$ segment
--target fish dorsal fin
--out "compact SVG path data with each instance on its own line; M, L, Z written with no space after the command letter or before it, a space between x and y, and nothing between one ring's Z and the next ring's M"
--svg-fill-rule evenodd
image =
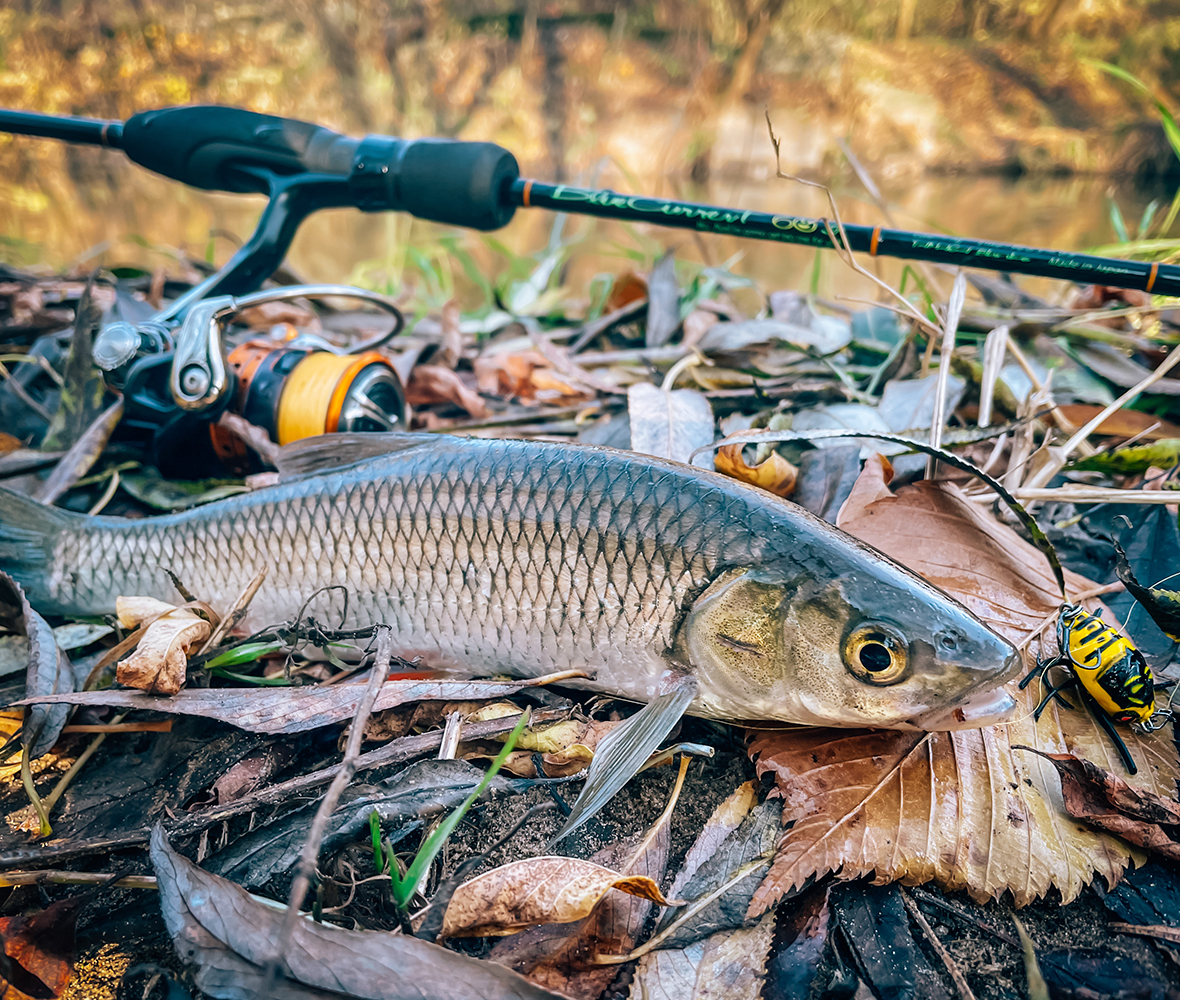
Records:
M438 443L442 439L436 433L388 432L348 432L323 434L299 440L281 447L276 465L282 481L334 471L379 456Z
M599 744L591 763L583 790L562 829L554 839L561 840L597 813L642 767L679 721L696 694L696 683L690 677L682 677L671 691L656 697L637 713L618 726Z

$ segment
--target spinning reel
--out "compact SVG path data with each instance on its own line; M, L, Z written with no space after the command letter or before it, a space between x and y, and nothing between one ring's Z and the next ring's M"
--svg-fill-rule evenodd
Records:
M172 329L156 318L136 326L122 321L106 325L95 340L94 355L108 385L125 397L121 436L140 440L164 475L187 477L231 473L239 476L260 470L260 462L242 439L218 421L223 412L232 412L264 430L280 446L308 436L339 431L387 431L405 427L408 419L404 389L391 362L377 350L404 328L404 317L388 298L353 287L336 285L298 285L236 297L226 295L203 299L191 307L180 326ZM343 352L312 333L284 340L231 334L232 323L245 310L270 303L330 296L356 298L372 304L392 315L391 330Z

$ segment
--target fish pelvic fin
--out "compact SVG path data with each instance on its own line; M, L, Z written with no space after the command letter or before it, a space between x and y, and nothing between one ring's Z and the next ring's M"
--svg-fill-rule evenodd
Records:
M332 472L380 456L426 446L445 443L445 436L435 434L394 431L390 432L345 432L324 434L298 440L280 448L277 465L282 482L307 476Z
M58 533L80 516L42 503L0 486L0 565L29 592L34 604L43 593L52 567L53 550Z
M584 787L565 824L553 841L561 840L595 815L642 767L679 721L696 694L696 683L690 677L680 678L673 689L656 697L637 713L618 726L598 745L589 769Z

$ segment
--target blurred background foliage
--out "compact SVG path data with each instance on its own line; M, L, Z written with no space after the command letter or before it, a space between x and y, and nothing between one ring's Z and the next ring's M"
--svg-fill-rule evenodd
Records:
M1073 249L1116 240L1110 214L1137 220L1153 198L1168 203L1180 169L1148 97L1086 60L1106 60L1133 74L1167 103L1180 103L1180 2L1137 0L583 0L226 0L210 3L139 0L8 0L0 5L0 106L119 118L146 108L213 101L313 120L353 134L371 131L495 140L513 150L526 174L781 211L824 214L818 193L776 181L762 113L768 108L784 141L784 169L833 184L852 220L875 217L843 146L867 166L906 225ZM61 265L174 252L223 260L259 208L252 200L185 191L144 174L116 154L0 135L0 260ZM318 279L347 276L358 260L391 263L405 240L438 248L437 234L391 222L327 212L296 245L293 261ZM812 282L810 257L760 247L750 260L758 277L789 271L776 285ZM652 259L662 245L642 234L601 226L593 230L596 252ZM549 221L527 212L505 234L504 248L534 251L550 242ZM688 253L717 264L748 248L697 239ZM478 266L493 266L485 247L476 246Z

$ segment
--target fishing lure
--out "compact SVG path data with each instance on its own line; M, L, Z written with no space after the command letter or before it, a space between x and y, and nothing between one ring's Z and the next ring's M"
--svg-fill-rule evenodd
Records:
M1169 711L1155 712L1155 685L1150 667L1133 643L1114 628L1078 604L1064 604L1059 612L1057 624L1058 656L1037 662L1037 666L1019 683L1022 691L1035 679L1045 677L1050 669L1060 666L1068 669L1070 675L1058 685L1051 684L1033 714L1036 720L1054 697L1066 707L1073 708L1060 692L1074 686L1094 710L1094 715L1115 744L1129 773L1137 774L1137 768L1113 723L1130 724L1143 733L1161 729L1172 715Z

